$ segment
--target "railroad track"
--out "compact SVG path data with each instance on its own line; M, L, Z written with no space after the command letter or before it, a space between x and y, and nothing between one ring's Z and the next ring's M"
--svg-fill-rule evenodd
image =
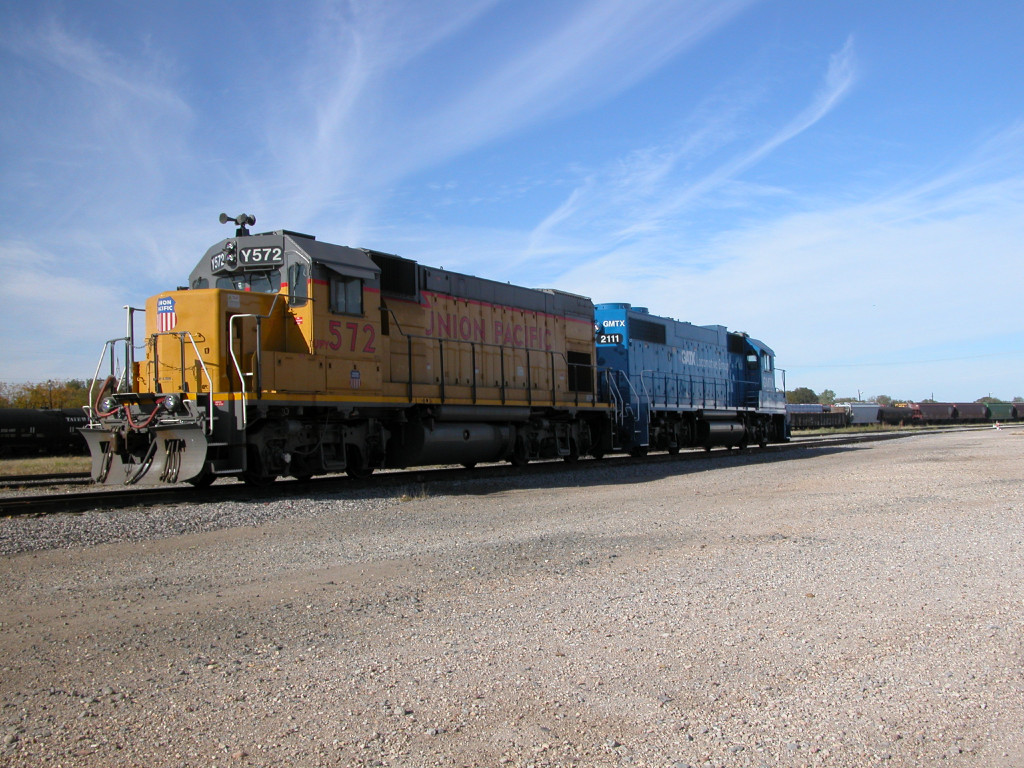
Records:
M8 517L103 510L115 511L131 507L154 506L165 504L201 504L227 501L256 502L287 497L299 491L303 493L336 492L340 489L395 488L412 485L456 481L504 480L511 477L556 475L567 472L566 463L555 460L532 463L521 469L505 464L480 465L471 470L449 467L383 471L363 480L355 480L342 475L325 476L308 481L280 480L266 487L252 487L240 482L224 482L205 488L194 488L186 484L165 488L97 488L88 492L0 497L0 516ZM708 453L699 449L688 450L675 455L656 453L640 459L618 455L599 460L580 460L572 469L587 472L600 472L619 466L678 464L718 456L771 457L815 448L822 449L917 435L923 432L870 433L799 438L785 444L773 444L764 449L718 450ZM22 476L17 484L25 488L25 477L38 477L40 482L66 485L69 479L75 482L88 482L88 475L73 473L59 476ZM4 478L1 483L14 485L14 478Z
M72 485L87 484L91 482L90 472L73 472L71 473L41 474L31 474L0 476L0 489L13 488L28 488L45 487L59 485Z

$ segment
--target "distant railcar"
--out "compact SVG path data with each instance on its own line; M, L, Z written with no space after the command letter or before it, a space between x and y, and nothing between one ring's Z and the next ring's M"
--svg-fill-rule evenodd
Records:
M39 455L59 455L85 452L86 444L79 431L89 420L82 409L32 409L6 408L0 410L0 457L19 457Z
M819 404L787 404L786 409L791 429L805 429L838 428L847 426L849 419L848 411L841 407L832 407Z
M957 413L957 420L960 422L981 422L990 420L990 413L988 404L984 403L954 403Z
M888 425L902 425L909 424L913 421L914 415L914 409L905 405L893 406L882 406L879 411L879 418L880 422Z
M990 420L1003 422L1012 420L1016 418L1016 407L1011 403L988 403L989 416Z
M877 424L881 422L881 407L873 403L851 403L850 408L851 418L850 423L854 425L860 425Z
M949 403L919 403L915 405L920 415L920 420L925 423L946 423L951 422L957 419L958 412L955 406Z

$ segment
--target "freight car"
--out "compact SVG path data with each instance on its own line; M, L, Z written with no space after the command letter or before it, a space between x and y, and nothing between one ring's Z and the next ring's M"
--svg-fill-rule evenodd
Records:
M5 408L0 410L0 456L11 457L42 455L60 455L84 453L86 446L79 429L87 424L88 419L83 409L33 409Z
M922 423L933 424L1001 422L1010 422L1024 418L1024 407L1017 403L976 402L972 403L913 403L909 405L915 410L915 419Z
M1018 418L1018 411L1016 406L1011 403L991 403L987 403L989 414L989 420L1003 422L1012 421Z
M787 416L791 429L841 428L849 425L850 415L848 408L837 406L833 407L819 404L786 404Z
M311 236L285 230L252 235L247 228L256 221L245 214L234 219L238 231L209 249L190 275L189 286L150 297L145 306L145 358L135 361L134 309L128 308L128 336L107 342L96 371L110 359L111 372L92 400L89 424L83 430L93 458L93 478L99 483L205 483L229 474L258 485L282 476L306 477L334 471L363 477L377 468L424 465L565 458L695 444L737 445L785 438L781 393L774 390L774 356L766 346L718 327L701 330L703 351L690 346L666 318L644 318L666 335L659 343L637 333L637 312L615 310L623 325L619 339L595 338L595 328L614 328L607 313L599 327L589 298L554 290L534 290L431 267L395 255L320 242ZM657 355L675 355L688 368L658 366ZM598 350L609 358L606 370L597 363Z
M916 403L911 405L915 412L915 420L929 424L939 424L948 423L954 421L958 418L958 412L955 405L947 403Z
M889 425L911 425L914 415L913 409L906 405L892 405L879 407L879 419L881 423Z

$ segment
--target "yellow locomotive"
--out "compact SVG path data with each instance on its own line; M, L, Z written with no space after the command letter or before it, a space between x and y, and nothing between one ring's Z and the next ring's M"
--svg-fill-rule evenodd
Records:
M394 255L324 243L310 236L284 230L250 235L253 216L231 217L220 220L237 224L236 234L211 247L191 273L188 287L151 296L145 306L145 354L137 360L131 307L126 337L107 342L96 373L110 359L109 376L93 395L89 425L82 430L90 447L94 480L109 484L209 483L221 475L235 475L257 485L285 475L303 478L333 471L364 477L375 468L477 462L599 455L611 447L609 403L599 401L594 362L594 307L590 299L558 291L529 289L430 267Z

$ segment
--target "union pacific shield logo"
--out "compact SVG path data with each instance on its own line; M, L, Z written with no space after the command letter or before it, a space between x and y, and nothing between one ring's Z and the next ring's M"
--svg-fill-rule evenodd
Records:
M166 332L170 331L175 327L177 322L174 299L168 297L158 299L157 308L157 318L158 332Z

